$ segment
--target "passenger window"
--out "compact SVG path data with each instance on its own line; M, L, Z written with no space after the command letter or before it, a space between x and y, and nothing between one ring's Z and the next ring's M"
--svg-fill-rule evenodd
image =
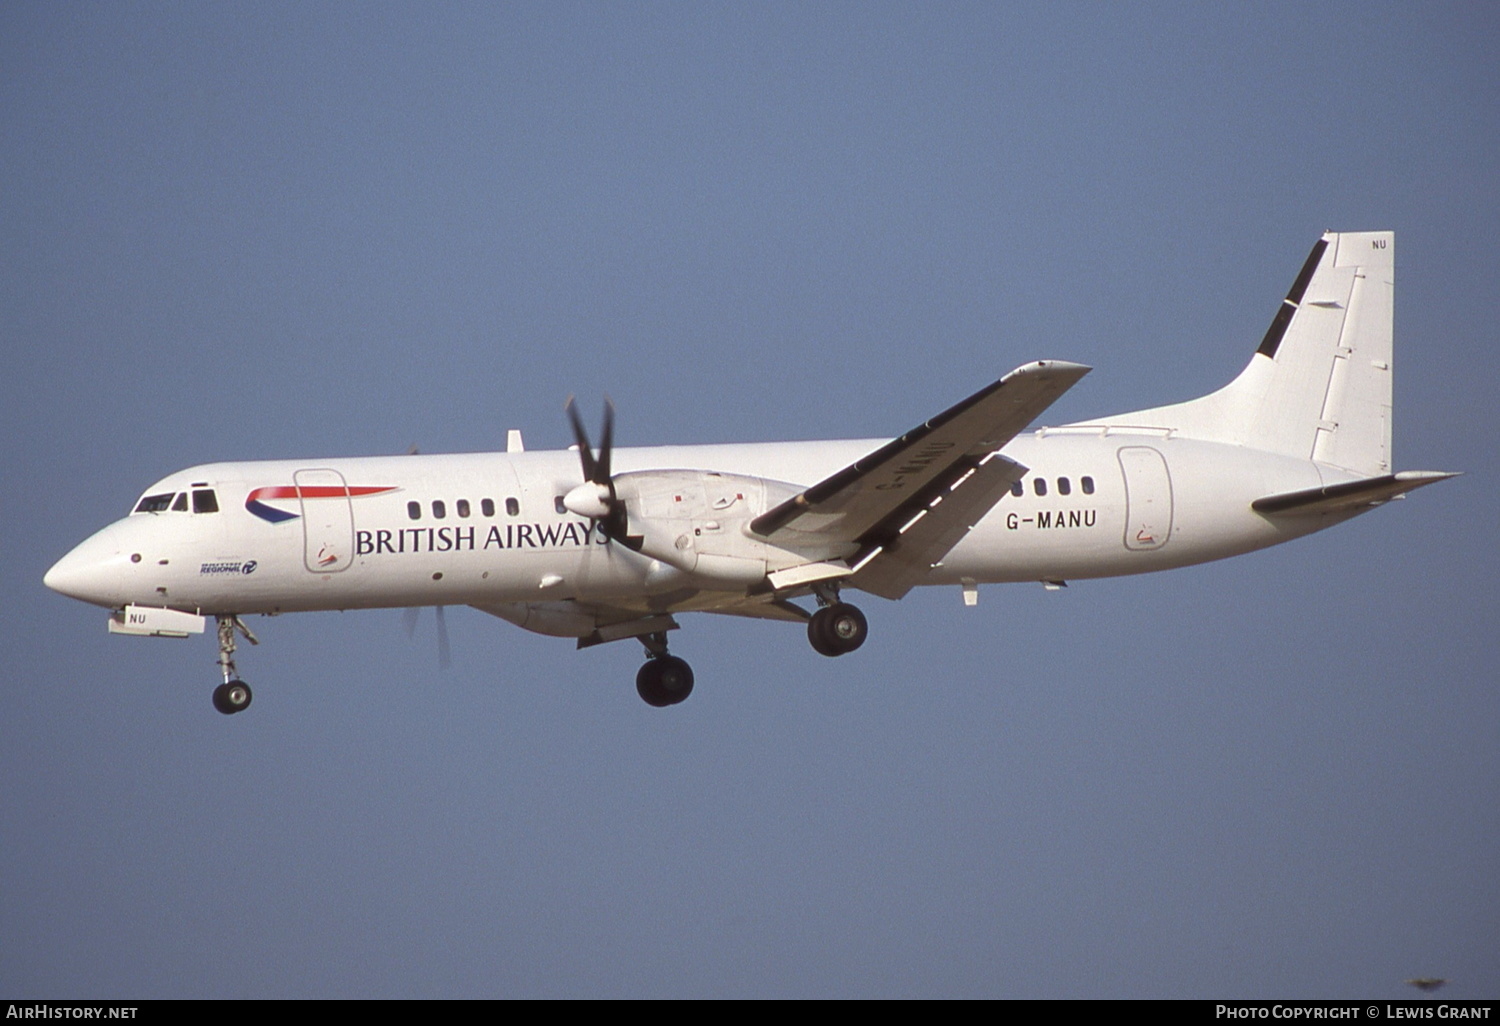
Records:
M486 498L481 500L481 511L483 516L488 517L493 517L495 513L495 506L492 499Z
M1068 496L1071 492L1071 485L1069 479L1065 477L1062 477L1057 480L1057 487L1059 495Z
M214 490L194 490L193 494L193 513L216 513L219 509Z
M1081 480L1082 491L1086 494L1093 494L1095 489L1094 482L1091 476L1083 476Z
M471 512L471 508L468 499L461 499L456 501L456 507L457 515L462 518L468 518Z
M1011 488L1011 493L1013 496L1020 497L1024 495L1024 485L1020 480L1012 481Z
M518 516L520 513L520 506L518 500L513 497L508 497L505 502L507 514L511 516Z
M185 491L184 493L178 493L171 507L173 511L186 512L188 508L188 496Z
M1038 496L1047 496L1047 485L1045 479L1039 478L1034 478L1033 483L1034 492Z
M446 508L445 503L441 500L434 500L432 503L432 512L435 519L444 519L446 516Z
M169 508L174 497L173 493L164 493L142 497L134 511L134 512L143 513L155 513L165 511Z
M409 518L413 520L419 520L421 516L421 507L419 502L415 501L408 501L407 508Z

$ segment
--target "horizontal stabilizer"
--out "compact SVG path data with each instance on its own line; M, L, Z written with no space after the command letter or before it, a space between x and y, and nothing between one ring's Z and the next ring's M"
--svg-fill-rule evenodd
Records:
M1456 476L1454 472L1403 472L1263 497L1252 502L1252 509L1264 515L1324 515L1377 506L1417 488Z

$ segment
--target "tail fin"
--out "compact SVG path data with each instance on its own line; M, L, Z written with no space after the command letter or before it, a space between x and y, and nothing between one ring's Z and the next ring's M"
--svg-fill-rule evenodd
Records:
M1368 476L1390 473L1391 446L1394 237L1393 232L1329 233L1318 240L1250 363L1233 382L1216 392L1189 402L1102 419L1100 425L1143 427L1315 460Z

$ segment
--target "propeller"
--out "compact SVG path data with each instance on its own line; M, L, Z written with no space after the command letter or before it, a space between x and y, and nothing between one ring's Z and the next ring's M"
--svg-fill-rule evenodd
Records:
M600 450L596 459L573 397L569 396L565 406L574 434L585 481L568 492L563 499L564 506L573 513L600 522L607 537L636 550L640 550L642 538L627 534L627 512L624 504L617 496L611 470L615 405L606 395Z
M445 671L451 667L451 649L445 616L445 607L440 605L435 608L439 665ZM403 610L403 621L408 638L414 637L421 607L408 607Z

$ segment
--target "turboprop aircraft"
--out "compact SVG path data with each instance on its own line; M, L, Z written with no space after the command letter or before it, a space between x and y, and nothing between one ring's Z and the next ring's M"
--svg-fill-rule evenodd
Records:
M216 463L179 471L150 486L127 515L81 543L45 574L48 588L110 609L109 630L126 635L185 637L216 621L221 675L212 703L223 714L244 710L252 694L235 669L236 634L256 643L242 616L316 610L467 605L537 633L576 639L577 647L638 638L648 655L635 680L640 697L653 706L676 705L693 690L694 674L666 643L681 614L698 611L803 624L814 651L830 657L852 653L867 639L867 619L844 595L857 590L896 600L916 586L953 586L973 605L979 584L1104 577L1170 569L1250 552L1332 526L1451 473L1391 471L1393 233L1327 233L1318 240L1244 371L1220 391L1183 403L1028 431L1029 425L1090 368L1053 359L1029 362L895 439L615 449L613 407L607 404L597 453L571 400L567 406L577 451L526 451L516 431L502 453Z

